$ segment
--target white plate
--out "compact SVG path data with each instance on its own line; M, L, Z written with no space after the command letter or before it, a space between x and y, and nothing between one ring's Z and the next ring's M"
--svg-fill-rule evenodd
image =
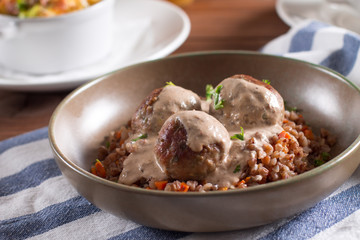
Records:
M155 0L116 0L114 25L115 23L115 41L110 55L96 64L70 71L57 74L36 76L17 72L13 72L0 67L0 88L4 89L24 91L48 91L69 89L74 88L92 79L125 66L144 61L160 58L168 55L177 49L187 38L190 32L190 20L184 11L175 5L165 1Z
M359 6L360 0L352 1L354 0L278 0L276 4L276 10L279 16L284 22L290 26L293 26L302 21L306 19L313 19L317 20L354 31L355 32L360 33L360 8Z

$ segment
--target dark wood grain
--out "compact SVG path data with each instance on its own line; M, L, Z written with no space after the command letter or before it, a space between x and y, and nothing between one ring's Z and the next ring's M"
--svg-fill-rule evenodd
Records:
M184 8L190 18L192 26L191 32L187 41L173 54L196 51L217 50L258 50L269 41L286 32L288 28L277 15L275 9L275 0L195 0L194 3ZM59 103L70 91L57 92L35 93L4 91L0 89L0 141L38 128L47 126L53 111Z

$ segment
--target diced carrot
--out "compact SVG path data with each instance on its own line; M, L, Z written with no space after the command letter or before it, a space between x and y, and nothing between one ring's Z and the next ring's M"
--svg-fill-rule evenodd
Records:
M95 166L92 166L91 169L90 169L92 174L97 175L96 168Z
M164 180L166 181L157 181L156 180L155 185L158 190L164 190L166 185L168 182L169 181Z
M223 191L227 191L228 189L228 187L222 187L217 190Z
M97 176L104 178L106 177L106 171L102 163L97 159L95 165L96 170L97 174Z
M236 185L236 187L241 188L242 188L246 187L246 183L245 180L243 180L239 181Z
M290 139L291 138L290 134L285 131L281 131L283 132L279 133L278 137L279 135L279 138L285 138Z
M186 183L182 182L180 186L180 190L179 188L178 192L187 192L189 189L189 187Z
M115 137L118 141L121 137L122 131L120 130L121 131L117 131L115 134Z
M245 182L247 182L252 178L250 177L246 177L245 180Z
M302 132L304 132L304 134L306 137L307 138L311 140L315 139L314 138L314 137L313 133L311 129L306 129Z
M286 118L285 120L284 118L283 123L288 123L289 122Z

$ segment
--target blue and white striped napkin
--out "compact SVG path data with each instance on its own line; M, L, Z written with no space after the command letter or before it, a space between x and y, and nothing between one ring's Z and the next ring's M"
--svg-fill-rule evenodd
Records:
M287 57L294 58L325 66L338 72L345 76L351 81L359 86L360 86L360 35L356 33L343 28L338 27L317 21L310 20L306 20L293 27L285 34L273 40L264 46L261 51L268 54L281 55Z
M360 239L360 169L355 173L344 185L330 196L312 208L296 216L264 226L238 231L219 233L188 233L165 231L141 226L128 220L115 217L99 209L78 194L62 175L52 156L47 136L47 127L0 142L0 239L23 239L27 238L38 239L183 239L189 240L194 239L270 239Z
M166 231L141 226L128 220L115 217L97 208L77 193L61 174L53 158L47 138L47 127L0 142L0 239L113 239L184 239L188 240L213 239L315 239L319 240L338 239L360 239L360 169L343 185L334 193L313 207L295 216L263 226L244 230L219 233L189 233ZM317 22L307 22L293 28L286 34L271 42L263 48L263 52L294 57L325 65L342 73L359 84L359 58L359 36L350 32Z

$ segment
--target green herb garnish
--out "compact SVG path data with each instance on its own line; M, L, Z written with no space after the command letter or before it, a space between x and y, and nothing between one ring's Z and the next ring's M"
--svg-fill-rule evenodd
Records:
M216 110L220 109L224 107L224 102L225 102L224 100L220 100L220 91L222 90L223 86L224 85L219 85L215 90L213 94L214 98L214 106L215 110Z
M285 110L289 111L290 112L294 111L295 112L301 112L301 110L296 107L290 107L286 101L284 101Z
M266 79L265 79L264 79L261 81L269 85L272 83L268 80Z
M241 127L240 126L241 132L242 133L235 134L232 136L231 137L232 140L236 139L240 140L244 140L244 129Z
M323 152L321 153L321 157L324 161L328 161L330 157L330 154L327 152Z
M241 169L241 165L237 165L234 170L233 173L236 173L240 171Z
M176 86L173 82L169 81L170 82L166 82L166 86Z
M206 99L207 101L211 100L214 93L214 90L212 85L211 84L207 84L206 87Z
M144 139L148 137L147 133L143 134L140 135L140 136L136 138L131 140L133 142L135 142L140 139Z
M325 162L329 160L330 156L331 155L327 152L323 152L321 153L319 158L314 160L314 164L316 167L321 165L325 163Z
M315 159L314 161L314 165L317 167L325 163L322 159Z
M106 143L106 148L109 148L110 146L110 142L108 140Z

